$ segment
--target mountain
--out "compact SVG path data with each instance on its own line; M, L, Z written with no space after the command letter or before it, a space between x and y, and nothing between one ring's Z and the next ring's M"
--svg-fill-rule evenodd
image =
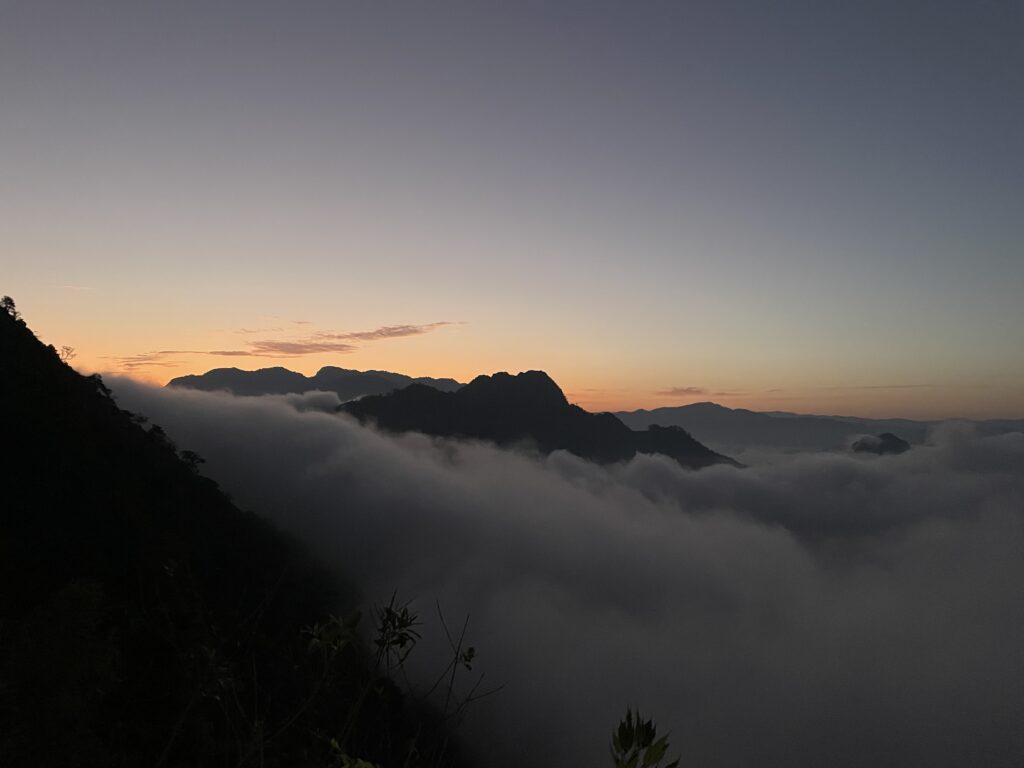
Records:
M6 768L59 766L348 765L342 753L385 766L458 764L439 719L409 700L381 673L355 633L355 619L342 621L332 613L352 603L298 545L258 517L237 508L200 470L201 457L177 449L158 426L119 408L100 378L80 376L32 334L6 296L0 305L0 395L2 491L0 498L0 761Z
M847 448L852 439L869 431L866 427L853 421L840 420L824 417L793 414L770 414L741 409L732 409L713 403L705 402L677 407L670 407L615 414L625 423L633 427L650 424L682 427L715 449L737 452L750 447L768 447L792 450L838 450ZM904 429L917 443L924 439L926 430L923 426L919 429Z
M197 389L205 391L225 391L238 395L292 394L316 390L334 392L344 401L368 395L384 394L415 383L429 386L442 391L454 391L463 385L452 379L423 377L415 378L387 371L361 371L325 366L311 377L280 367L275 367L248 371L235 368L224 368L214 369L200 375L188 375L172 379L167 386Z
M274 367L248 371L235 368L223 368L213 369L201 375L188 375L172 379L166 386L197 389L207 391L227 391L236 395L286 394L306 391L312 389L306 376L281 367Z
M683 428L676 426L663 427L651 424L647 430L633 431L633 439L637 452L648 454L663 454L675 459L681 464L695 469L718 463L727 463L737 466L743 466L732 459L712 451L697 441Z
M736 454L748 448L769 448L800 451L847 450L858 437L886 432L899 434L911 444L921 444L940 422L899 419L870 419L854 417L809 415L781 412L757 412L744 409L731 409L708 401L683 406L615 413L626 425L637 428L651 424L682 427L714 450ZM970 423L984 436L1024 430L1024 420L990 420Z
M545 454L560 448L600 464L628 460L638 453L664 453L688 468L698 468L717 463L735 463L730 459L711 451L680 429L639 432L630 429L612 414L593 414L569 403L556 383L542 371L527 371L514 376L504 372L477 378L454 392L444 392L422 385L413 385L386 395L370 396L341 405L339 410L391 432L417 431L436 436L486 440L502 446L527 445Z
M891 433L883 433L876 436L869 435L858 439L852 444L851 448L854 452L871 453L879 455L903 453L911 449L911 445L898 436Z

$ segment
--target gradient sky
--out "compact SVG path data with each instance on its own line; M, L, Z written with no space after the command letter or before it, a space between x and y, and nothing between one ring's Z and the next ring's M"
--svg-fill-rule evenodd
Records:
M1024 3L1014 2L368 2L65 2L0 0L0 283L44 341L75 346L81 370L125 371L154 380L225 365L247 368L281 365L309 373L326 364L460 378L501 370L545 369L584 407L619 409L712 400L741 407L886 416L1024 416Z

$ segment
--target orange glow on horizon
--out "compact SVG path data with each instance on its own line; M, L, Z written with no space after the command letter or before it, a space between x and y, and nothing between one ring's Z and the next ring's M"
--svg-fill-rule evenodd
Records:
M899 390L897 397L887 392L814 389L742 394L725 393L696 395L687 398L669 397L656 390L639 389L607 391L594 388L566 386L557 375L549 372L565 393L570 402L592 412L631 411L683 406L701 402L713 402L728 408L758 411L782 411L806 414L852 416L867 418L906 418L924 420L951 418L1015 418L1013 410L1000 408L990 401L984 408L971 408L964 398L946 394L936 407L934 394L927 402ZM208 368L183 366L179 369L116 371L82 364L77 359L73 362L79 372L126 377L153 386L164 386L170 379L183 375L204 373L212 367L235 367L245 371L279 366L310 376L324 365L297 364L296 360L270 360L261 365L240 365L212 366ZM531 368L508 367L479 371L465 365L421 370L396 364L388 366L358 366L344 360L333 360L324 364L358 370L389 370L415 377L453 378L464 383L479 375L489 375L503 370L514 374Z
M318 324L254 316L241 311L208 315L163 308L146 315L145 308L99 303L87 292L71 292L65 302L19 301L19 308L37 335L48 344L73 346L78 352L72 364L82 372L121 375L161 387L174 377L230 366L246 370L280 366L311 376L324 365L360 370L382 370L468 382L478 374L544 369L563 390L569 400L590 411L631 411L710 401L732 408L885 418L1021 418L1024 414L1024 392L1013 376L979 382L960 377L959 368L937 380L911 372L850 372L811 364L794 356L745 360L723 351L715 355L703 350L679 351L676 359L663 359L653 345L615 346L590 332L572 337L544 334L544 329L497 325L492 321L440 326L428 315L413 319L424 321L423 330L395 336L402 327L380 313L366 322ZM352 349L346 353L324 352L295 356L216 355L210 351L245 351L251 340L287 342L329 339L350 336ZM356 331L335 332L336 326ZM251 329L268 328L254 335Z

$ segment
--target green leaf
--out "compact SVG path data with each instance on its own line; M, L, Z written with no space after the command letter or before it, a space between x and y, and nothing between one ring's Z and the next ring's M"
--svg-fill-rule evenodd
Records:
M642 763L642 768L648 768L657 764L663 757L669 745L665 737L663 737L646 749Z
M631 723L627 718L627 721L620 724L618 731L620 745L622 751L627 752L632 748L634 734Z

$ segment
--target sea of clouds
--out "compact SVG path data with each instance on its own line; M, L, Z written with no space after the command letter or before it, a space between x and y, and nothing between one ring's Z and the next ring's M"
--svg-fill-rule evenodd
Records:
M179 446L197 451L208 461L202 468L239 502L294 534L359 588L366 603L384 603L395 589L424 619L424 641L411 658L413 683L423 686L447 659L434 601L456 628L469 615L468 638L479 654L474 668L503 689L473 706L459 732L490 766L608 766L608 736L628 705L638 706L667 730L684 766L1015 766L1024 761L1024 434L982 438L955 424L936 431L929 444L899 456L791 455L740 469L724 466L692 472L658 456L639 456L627 464L602 468L560 451L544 458L504 451L482 444L385 435L331 412L338 399L330 394L253 398L151 387L124 379L109 380L121 405L159 423Z

